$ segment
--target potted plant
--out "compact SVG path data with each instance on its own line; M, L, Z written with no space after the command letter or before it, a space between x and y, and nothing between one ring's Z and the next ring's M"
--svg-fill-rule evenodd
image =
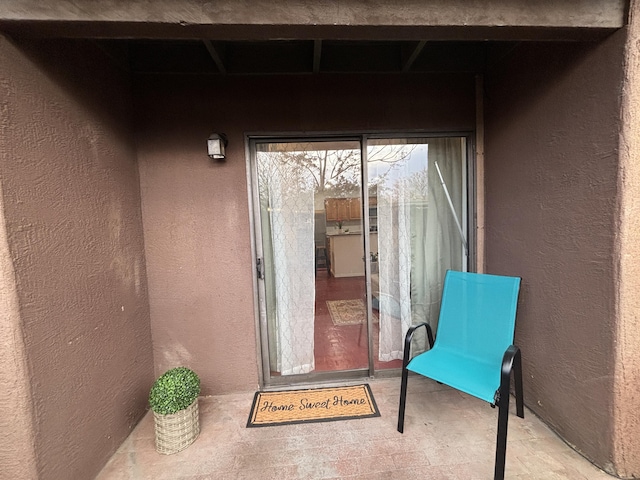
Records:
M185 367L177 367L167 371L156 380L151 389L149 396L149 402L154 415L155 437L156 450L162 454L173 454L185 449L196 439L200 431L199 419L198 398L200 391L200 379L195 372Z

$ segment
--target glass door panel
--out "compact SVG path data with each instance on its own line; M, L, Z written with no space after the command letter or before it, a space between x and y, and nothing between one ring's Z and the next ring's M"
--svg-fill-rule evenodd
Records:
M357 141L311 141L307 142L256 142L255 147L259 209L260 243L258 250L262 270L260 292L264 348L268 353L265 357L269 377L310 376L325 372L341 372L367 368L369 359L364 265L362 205L361 143Z
M466 170L466 139L462 137L439 138L371 139L367 141L367 162L369 205L369 236L371 271L371 301L373 313L379 318L379 331L376 346L376 368L398 367L402 358L404 335L412 324L428 321L436 332L443 279L447 269L465 270L467 265ZM424 337L416 339L417 349L424 349Z

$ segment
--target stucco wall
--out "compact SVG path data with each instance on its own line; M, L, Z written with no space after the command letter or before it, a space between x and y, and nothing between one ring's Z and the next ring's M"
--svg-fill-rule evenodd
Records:
M474 78L470 75L410 76L364 76L346 75L331 77L271 77L211 78L146 76L137 79L136 98L140 173L151 313L157 374L178 364L187 364L201 374L204 394L252 389L258 386L258 366L253 298L251 245L244 132L289 132L374 130L381 129L469 130L474 128ZM206 139L213 132L223 132L229 136L228 157L225 163L213 162L206 156Z
M486 264L488 272L518 275L524 278L515 340L523 350L525 402L566 440L594 462L610 471L616 470L612 457L614 400L617 274L615 257L618 222L618 137L620 129L620 100L625 33L619 32L600 44L521 45L490 72L486 79Z
M616 372L614 394L616 405L614 412L614 463L622 476L640 478L640 384L640 278L640 185L640 48L640 3L634 0L626 49L625 84L623 92L622 127L620 154L619 188L621 192L620 207L619 254L619 302L617 339Z
M85 42L39 42L17 46L0 36L1 177L7 243L14 272L19 318L14 318L16 343L23 342L23 350L14 345L15 354L28 370L30 398L21 395L22 408L32 416L33 435L30 447L35 450L38 479L92 478L127 435L145 411L149 386L154 379L140 206L139 185L131 123L131 103L128 77L113 67L100 50ZM14 458L32 458L21 442L11 449ZM15 478L36 478L31 472ZM17 371L16 382L23 381Z
M37 477L36 458L34 447L34 430L30 400L29 378L24 351L24 344L21 331L19 305L12 260L7 240L2 190L2 182L0 182L0 345L0 418L0 461L3 476L14 479L31 479ZM0 162L6 162L2 140L2 127L0 123ZM0 58L2 53L0 44Z
M468 39L541 39L592 38L624 25L626 0L572 0L536 2L525 0L476 0L472 1L428 0L415 1L353 0L220 0L214 2L199 0L155 0L152 5L148 0L109 1L99 0L57 0L53 3L34 0L4 0L0 4L0 26L15 34L26 34L91 38L109 36L149 38L240 39L317 39L321 38L362 39Z

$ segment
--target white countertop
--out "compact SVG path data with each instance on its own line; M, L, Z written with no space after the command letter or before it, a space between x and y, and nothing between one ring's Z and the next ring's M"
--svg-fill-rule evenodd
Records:
M351 232L334 233L330 233L328 232L327 231L326 236L343 236L356 235L360 235L363 233L359 231L357 232L353 232L349 231ZM378 232L370 232L370 234L377 235Z

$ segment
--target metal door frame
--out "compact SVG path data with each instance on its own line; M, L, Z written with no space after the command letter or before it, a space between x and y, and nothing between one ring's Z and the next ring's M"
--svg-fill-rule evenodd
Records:
M371 261L366 252L370 251L369 231L368 166L368 139L379 139L465 137L467 147L465 167L466 181L466 209L464 213L469 249L467 257L467 269L475 263L476 252L475 227L475 163L474 136L473 132L386 131L382 132L307 133L303 134L289 133L248 133L245 137L245 148L250 224L252 265L253 295L256 331L256 349L259 361L258 370L260 389L274 389L292 385L299 386L359 379L367 377L399 376L401 369L389 369L375 370L373 346L373 310L371 288ZM256 143L287 143L326 142L355 141L359 143L361 151L361 170L362 228L367 234L363 236L363 253L365 260L365 280L367 319L368 367L359 369L324 372L319 372L281 377L271 377L270 370L266 312L264 302L266 295L264 281L260 281L257 260L263 258L262 244L262 231L260 225L259 194L257 180Z

